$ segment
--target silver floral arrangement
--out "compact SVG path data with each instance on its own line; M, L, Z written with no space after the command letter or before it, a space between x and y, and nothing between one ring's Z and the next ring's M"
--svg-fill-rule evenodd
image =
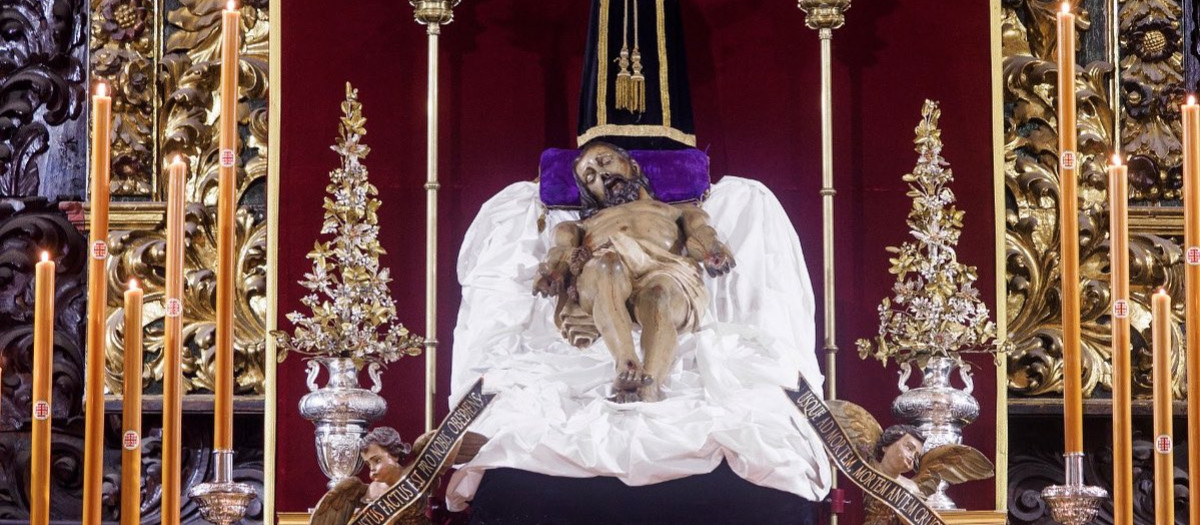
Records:
M333 235L331 240L317 240L307 257L313 261L313 269L299 283L310 292L301 299L301 303L312 311L310 316L295 311L286 315L295 327L292 336L280 330L272 333L282 349L312 357L351 358L359 368L368 363L388 364L401 358L420 354L423 338L411 333L397 320L395 303L389 292L390 272L386 267L381 268L378 258L386 253L378 241L379 229L377 211L381 204L376 187L368 181L368 171L362 162L371 149L360 142L367 131L356 89L346 84L346 100L342 103L337 144L331 147L341 158L341 167L331 172L324 202L324 220L320 235Z
M998 356L1002 349L996 345L996 327L974 284L977 279L976 267L965 265L957 260L956 248L961 234L964 212L955 207L956 196L946 185L953 180L952 170L940 153L943 147L938 126L940 111L936 102L926 100L922 110L922 120L916 129L915 148L920 157L912 173L904 175L913 204L906 221L915 240L887 249L892 254L890 272L897 276L892 298L884 298L878 309L880 324L878 336L871 339L859 339L856 343L861 359L872 357L885 364L891 358L900 365L916 360L922 366L931 356L949 357L962 364L960 353L991 353Z

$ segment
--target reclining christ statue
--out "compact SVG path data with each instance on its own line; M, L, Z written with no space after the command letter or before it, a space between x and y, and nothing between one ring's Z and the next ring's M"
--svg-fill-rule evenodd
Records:
M535 293L558 299L556 320L565 337L576 346L586 347L594 341L596 333L603 337L615 360L614 402L657 401L661 396L661 380L676 356L677 330L696 331L709 300L698 270L703 263L710 276L724 275L734 267L733 257L708 223L708 216L700 207L690 204L674 206L657 201L637 163L625 150L604 142L594 142L584 148L572 167L584 206L581 220L561 222L553 231L554 242L534 284ZM632 338L633 322L640 324L644 363L637 357Z
M580 108L579 152L562 152L562 159L578 159L555 183L579 196L573 205L543 201L550 179L544 164L540 182L515 182L484 203L463 239L456 270L463 294L453 340L450 406L454 406L483 375L485 392L498 394L470 428L488 439L476 456L453 472L446 490L449 510L461 510L477 498L472 516L482 520L487 501L517 501L515 490L537 491L527 484L499 482L513 472L560 478L613 478L632 488L729 471L738 484L781 490L790 501L820 501L829 490L832 469L818 436L780 387L794 387L801 375L816 389L824 382L816 360L813 292L797 235L779 200L761 183L728 175L710 186L706 156L695 148L679 0L593 0ZM704 161L694 195L678 199L657 185L672 166L633 161L620 147L636 156L685 154ZM528 174L497 174L498 179L528 180ZM549 495L535 491L533 500L544 501Z

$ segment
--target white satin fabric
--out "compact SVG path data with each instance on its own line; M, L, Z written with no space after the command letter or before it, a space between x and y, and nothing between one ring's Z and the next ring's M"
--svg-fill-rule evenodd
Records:
M509 467L555 476L578 477L614 476L635 487L712 471L725 459L736 473L753 483L818 501L827 494L831 476L829 461L816 435L779 387L794 387L800 373L817 389L823 381L814 351L814 297L797 235L775 195L757 181L727 176L714 186L703 208L711 215L713 226L735 255L737 266L728 276L704 279L712 300L698 331L680 336L678 356L664 387L666 399L653 403L616 404L607 400L615 373L612 358L602 339L584 351L566 343L553 322L554 301L531 294L538 265L549 250L553 225L576 217L577 213L552 209L540 234L537 225L541 209L535 182L513 184L485 203L465 236L457 268L464 295L454 339L451 404L456 403L480 375L485 376L484 390L499 394L471 429L491 438L475 458L452 475L447 500L452 511L466 508L487 468Z

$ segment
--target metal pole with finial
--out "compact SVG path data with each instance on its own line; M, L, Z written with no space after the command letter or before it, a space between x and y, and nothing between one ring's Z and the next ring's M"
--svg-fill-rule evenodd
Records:
M798 0L798 6L805 14L806 26L818 31L820 42L821 88L820 92L822 153L822 207L824 312L825 392L827 399L836 399L836 362L835 285L834 262L833 198L836 193L833 182L832 91L831 82L831 43L833 30L840 28L845 22L844 12L850 8L850 0ZM831 499L833 511L830 515L830 525L836 525L838 512L843 504L837 488L837 477L833 476Z
M438 40L441 26L453 22L453 10L462 0L409 0L414 9L414 17L417 22L426 26L428 37L427 134L427 181L424 187L427 191L426 284L426 314L425 347L426 367L425 426L426 432L434 428L434 398L436 394L437 303L437 192L439 188L437 164L438 138Z

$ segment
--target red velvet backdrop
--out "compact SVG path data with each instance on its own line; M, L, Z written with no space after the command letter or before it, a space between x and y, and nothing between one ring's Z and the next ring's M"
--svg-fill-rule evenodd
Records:
M994 302L994 256L988 2L923 2L855 1L844 28L835 31L833 59L837 260L838 381L841 397L863 404L887 424L897 371L857 358L853 341L877 331L876 307L893 285L884 248L908 239L904 218L911 204L900 177L914 166L913 133L924 98L941 101L944 154L958 174L954 188L967 215L959 257L979 267L979 287L991 306ZM295 282L311 267L305 257L320 227L322 189L338 157L331 151L345 80L359 87L373 151L366 162L381 193L382 239L402 322L423 333L426 32L414 22L407 1L361 0L341 3L290 2L283 8L282 219L280 225L280 312L297 311L303 290ZM506 185L535 177L539 153L546 147L573 147L588 1L467 0L441 36L439 307L439 384L448 384L452 331L460 298L454 269L460 241L481 203ZM772 188L789 212L803 244L820 305L821 275L819 52L817 33L804 27L804 14L790 1L696 0L685 3L685 26L699 146L711 155L714 180L727 173L756 178ZM278 510L298 512L316 504L325 482L315 462L312 425L297 415L297 400L306 392L302 361L292 358L281 365L279 377ZM411 439L422 429L423 362L418 358L398 362L383 375L390 410L384 421ZM994 449L994 372L986 365L976 378L983 417L967 429L965 441L991 454ZM953 491L960 503L975 509L993 508L993 484L983 482ZM439 419L447 410L444 390L438 396ZM851 491L852 509L860 506L861 495ZM862 521L858 510L850 510L849 523Z

